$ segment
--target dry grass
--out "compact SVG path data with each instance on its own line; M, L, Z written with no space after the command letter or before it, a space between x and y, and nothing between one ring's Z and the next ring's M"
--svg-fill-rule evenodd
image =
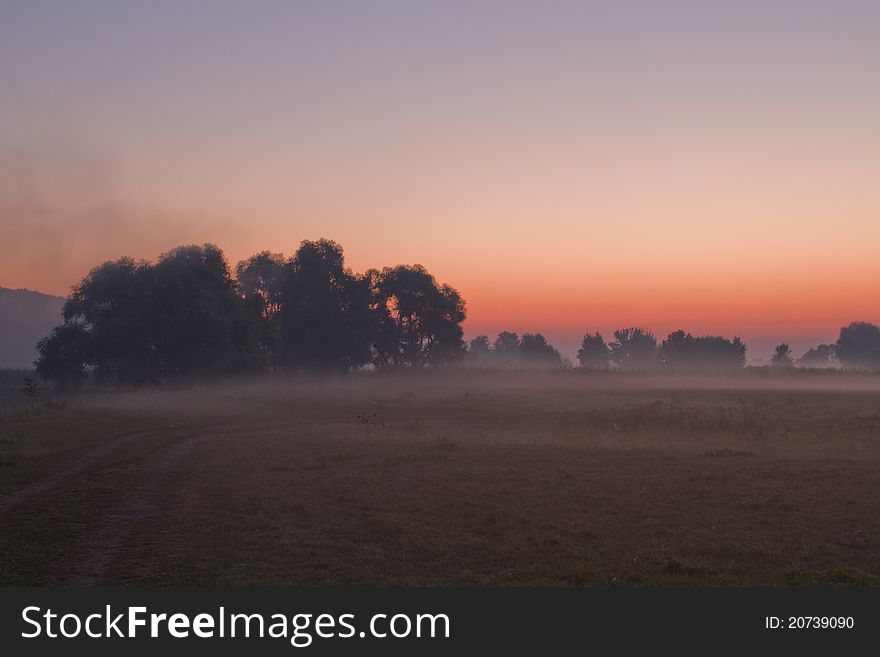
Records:
M592 585L615 584L704 585L877 584L880 571L880 378L849 375L678 377L472 372L453 372L441 377L352 377L343 381L258 382L185 391L121 394L78 400L73 407L3 418L0 427L0 496L40 478L115 436L137 431L138 438L86 470L0 515L0 583L55 583L102 548L96 538L134 491L145 489L170 448L195 435L208 436L176 465L146 513L133 520L124 545L114 547L104 581L111 584L199 584Z

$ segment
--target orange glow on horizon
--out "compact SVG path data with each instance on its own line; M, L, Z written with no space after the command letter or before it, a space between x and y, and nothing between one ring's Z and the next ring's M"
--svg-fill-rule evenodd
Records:
M213 242L225 251L231 264L264 249L291 255L301 240L329 237L342 244L352 270L417 262L460 291L469 306L465 333L535 330L573 342L581 332L641 324L661 335L671 328L770 339L832 340L840 326L854 320L880 322L880 196L876 187L880 171L878 6L865 2L841 11L831 3L642 3L567 3L553 8L466 3L418 3L418 9L376 9L353 3L342 13L331 3L287 3L256 9L243 3L212 7L163 8L147 3L111 12L20 2L2 10L11 28L0 42L4 96L0 116L0 285L64 295L93 265L125 255L149 260L180 244Z

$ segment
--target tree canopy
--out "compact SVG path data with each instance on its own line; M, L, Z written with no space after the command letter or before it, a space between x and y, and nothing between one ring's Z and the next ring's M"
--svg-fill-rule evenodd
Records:
M656 337L649 331L638 326L614 331L614 339L609 346L612 361L621 369L628 370L650 369L659 366L660 360Z
M834 344L821 344L811 348L800 357L797 361L797 365L801 367L824 368L832 367L836 362L836 349Z
M343 250L337 243L324 239L316 241L304 241L287 264L280 299L280 332L283 343L283 363L291 370L346 372L367 363L371 356L372 319L369 307L369 295L366 281L355 276L344 265Z
M519 358L520 340L517 333L509 331L502 331L496 337L493 343L493 352L494 360L499 364L515 364Z
M561 366L563 363L561 355L557 349L547 342L546 338L541 333L535 334L526 333L522 337L520 343L520 356L523 362L527 365L542 366L546 367L551 366Z
M517 333L510 331L501 331L491 345L487 336L481 334L470 341L468 348L468 363L475 365L501 367L551 368L564 366L564 362L561 353L540 333L525 333L521 338Z
M465 318L465 303L456 290L440 283L422 266L397 266L355 275L345 265L342 247L331 240L303 241L294 255L286 261L282 254L264 251L238 263L234 279L222 252L215 245L183 246L162 255L153 263L124 258L97 266L73 290L63 309L63 322L38 344L37 373L60 387L74 387L89 379L99 384L128 385L191 380L231 373L280 369L295 372L346 372L364 365L421 367L453 363L466 352L461 325Z
M216 246L207 245L180 247L162 255L154 265L123 258L97 266L74 289L63 308L64 323L38 344L37 371L45 378L63 386L75 385L91 374L97 383L128 384L190 378L219 373L259 368L264 359L254 328L257 318L239 294L222 253Z
M468 363L474 366L488 366L491 353L491 344L487 335L479 335L470 340L467 350L468 354Z
M282 303L282 294L286 271L284 258L283 254L264 251L236 264L236 278L241 294L247 298L256 297L262 307L262 314L268 318L274 317L280 311Z
M774 353L771 359L771 364L775 367L790 367L794 365L794 361L791 352L790 346L786 343L781 343L776 345Z
M583 368L592 369L604 369L608 367L610 358L610 351L603 337L599 332L592 334L586 334L582 341L581 347L577 354L578 361Z
M841 328L838 340L835 345L836 357L845 367L875 369L880 368L880 327L866 322L852 322L848 326Z
M433 367L465 361L469 365L511 367L563 367L568 363L541 333L500 332L493 341L480 334L465 344L462 325L466 316L465 301L453 287L439 282L421 265L399 265L355 274L346 266L342 247L329 239L302 242L292 257L264 250L236 264L234 277L221 250L212 244L182 246L161 255L154 263L125 257L96 266L72 290L62 309L62 322L38 343L37 372L58 387L75 387L87 381L111 385L139 385L192 380L233 373L270 371L344 373L367 365L378 368ZM697 336L682 330L671 332L661 344L647 328L631 327L616 330L608 344L600 333L585 334L576 358L583 369L637 370L661 367L673 369L739 368L745 365L746 346L739 337ZM837 342L811 348L797 362L798 366L880 368L880 327L866 322L854 322L841 329ZM780 368L795 364L788 344L780 343L770 363Z
M678 330L670 334L660 345L660 354L664 365L675 369L740 368L744 366L746 355L746 346L738 336L728 340L721 336L710 335L706 336L695 336L682 330Z
M374 343L375 363L379 366L410 366L439 365L459 361L464 354L465 347L461 325L465 318L465 303L456 290L446 284L438 285L433 276L421 265L408 266L401 265L367 272L366 279L369 290L370 305L375 318L377 333Z

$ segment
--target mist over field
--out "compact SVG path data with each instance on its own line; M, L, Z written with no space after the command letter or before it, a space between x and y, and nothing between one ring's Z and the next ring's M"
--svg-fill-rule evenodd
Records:
M454 369L310 378L251 378L195 387L75 394L0 417L4 477L0 483L0 579L4 584L405 585L875 585L880 567L880 481L875 475L880 456L880 379L876 375L795 370L782 373L748 369L735 375Z

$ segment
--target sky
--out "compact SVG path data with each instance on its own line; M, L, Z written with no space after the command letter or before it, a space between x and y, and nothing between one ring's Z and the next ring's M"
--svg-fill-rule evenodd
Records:
M854 320L880 322L880 3L851 1L623 2L485 0L170 2L0 0L0 285L64 295L93 265L125 255L151 259L179 244L214 242L233 263L263 249L292 254L301 240L329 237L341 243L352 270L420 262L467 300L466 334L541 331L571 356L584 332L640 325L662 337L673 329L744 336L752 356L765 357L783 339L798 351L835 339L840 326Z

